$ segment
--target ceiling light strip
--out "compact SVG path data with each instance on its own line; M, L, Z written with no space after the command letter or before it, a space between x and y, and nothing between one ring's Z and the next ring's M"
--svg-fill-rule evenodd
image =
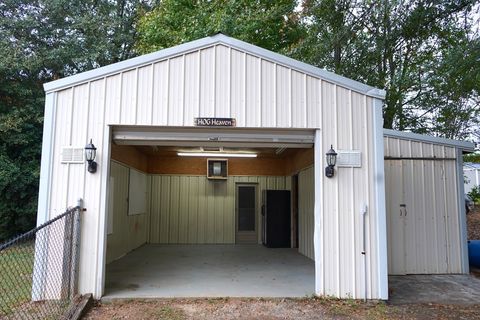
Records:
M178 152L177 155L180 156L201 157L238 157L253 158L257 157L257 154L253 153L218 153L198 152Z

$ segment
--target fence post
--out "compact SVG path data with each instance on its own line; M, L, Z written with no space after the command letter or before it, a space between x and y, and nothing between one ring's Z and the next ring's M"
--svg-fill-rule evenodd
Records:
M80 197L78 200L76 209L74 213L73 219L72 240L72 252L70 280L70 298L73 298L78 291L78 269L80 254L80 250L81 218L81 213L83 210L83 201Z
M71 214L66 214L63 229L63 239L64 237L63 252L62 275L61 282L62 284L60 290L60 299L66 299L70 298L70 285L72 269L71 267L72 263L72 258L73 248L72 250L73 242L73 223L74 219L75 211L69 213ZM72 210L67 208L67 211Z

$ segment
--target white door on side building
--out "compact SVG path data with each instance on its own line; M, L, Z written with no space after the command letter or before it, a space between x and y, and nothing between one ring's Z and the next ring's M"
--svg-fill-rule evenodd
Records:
M405 274L405 219L401 204L403 204L403 178L402 161L400 160L385 161L386 183L386 192L389 196L386 197L387 222L388 244L388 256L389 274Z
M432 160L398 159L398 160L385 160L386 194L388 254L389 274L393 275L412 274L434 274L461 273L460 251L453 248L459 248L458 213L455 194L449 194L454 192L456 180L454 173L455 161Z

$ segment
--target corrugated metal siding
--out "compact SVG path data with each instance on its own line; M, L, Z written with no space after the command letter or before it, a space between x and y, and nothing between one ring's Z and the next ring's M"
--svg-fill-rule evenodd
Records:
M107 264L147 242L148 214L128 215L127 212L128 208L129 172L129 168L116 162L112 161L110 175L113 179L114 183L113 188L113 201L109 205L113 206L113 233L107 236Z
M143 124L178 126L193 126L193 117L226 116L236 118L238 127L296 127L321 129L321 139L326 152L331 143L337 149L356 149L362 152L363 168L340 168L335 179L324 179L322 212L320 217L321 253L324 262L321 274L322 282L319 294L362 297L363 272L358 266L360 251L359 244L361 225L358 219L358 208L364 203L368 205L367 236L368 245L367 256L369 298L378 298L378 278L376 226L377 217L374 194L375 177L373 171L373 150L372 99L315 77L224 45L213 46L121 72L93 82L57 92L56 105L54 161L52 165L50 215L58 214L76 198L84 198L88 213L83 219L80 286L80 292L92 292L97 281L98 242L102 239L103 230L99 230L100 218L105 215L104 208L100 208L100 187L102 171L108 169L100 165L96 174L88 174L83 166L77 165L75 181L69 180L68 165L61 165L59 161L60 147L70 144L72 118L78 122L81 134L75 134L82 146L91 138L96 146L99 161L108 154L101 154L107 125ZM229 238L219 228L214 235L196 232L197 239L213 237ZM188 240L183 234L171 235L183 242ZM184 224L185 220L171 220L172 225ZM173 182L172 187L178 189L181 180ZM77 187L65 189L65 181ZM81 103L78 108L73 108L72 102ZM182 202L182 208L189 205ZM325 164L322 156L322 169Z
M107 100L114 100L120 107L118 111L109 110L109 124L120 124L192 126L194 117L236 117L238 127L272 127L320 128L320 92L325 83L319 79L238 50L221 45L211 47L126 71L107 77ZM335 85L327 85L328 90L332 90Z
M314 195L314 168L310 166L310 168L303 170L298 173L298 222L299 242L298 246L299 252L313 260L315 259L314 254L313 242L314 236L314 204L315 200Z
M235 243L235 184L240 183L258 183L258 193L265 189L291 189L291 177L240 176L231 176L225 181L208 180L205 176L169 175L151 175L151 208L150 243L171 244L230 244ZM258 225L260 225L260 215L258 214ZM256 198L261 201L260 193Z
M378 278L374 275L378 273L376 226L378 216L375 206L374 182L370 179L374 177L373 130L373 111L371 107L372 100L354 92L349 91L332 84L324 83L322 87L321 97L322 101L322 127L329 130L322 130L322 143L326 149L333 145L335 149L344 150L359 150L362 155L362 168L336 168L335 177L330 179L324 178L322 183L323 191L323 223L321 233L323 237L322 248L322 259L324 266L322 294L344 297L360 298L364 296L366 282L368 298L375 298L378 293ZM368 209L366 220L366 259L367 277L366 281L363 265L362 248L363 227L360 210L364 204Z
M405 140L391 137L385 137L385 156L399 158L395 160L385 160L387 215L389 263L389 274L423 274L462 273L460 222L458 209L457 188L456 157L454 148L430 143ZM424 160L403 160L400 158L413 158L428 158ZM399 204L405 204L406 208L401 210ZM439 160L428 160L434 157Z

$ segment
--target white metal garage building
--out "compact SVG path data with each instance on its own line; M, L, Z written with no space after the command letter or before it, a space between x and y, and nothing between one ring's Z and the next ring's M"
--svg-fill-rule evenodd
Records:
M261 192L266 189L291 190L291 245L298 254L314 260L314 293L320 295L376 299L388 299L388 274L423 273L468 273L464 212L461 204L463 191L461 153L473 150L472 144L382 130L382 106L385 92L220 34L45 84L46 102L38 217L39 224L55 216L81 197L87 210L82 217L79 289L82 293L92 292L98 298L104 295L107 265L146 243L180 250L180 244L195 246L262 243ZM239 191L242 186L254 191L252 230L239 230ZM228 158L228 175L222 179L208 179L207 158L224 158L229 154L256 154L256 158ZM91 138L97 149L98 172L89 174L85 161L74 158ZM332 147L339 153L334 177L325 177L325 153ZM213 154L200 157L182 157L178 154L203 151ZM196 286L196 278L191 278L191 286Z

